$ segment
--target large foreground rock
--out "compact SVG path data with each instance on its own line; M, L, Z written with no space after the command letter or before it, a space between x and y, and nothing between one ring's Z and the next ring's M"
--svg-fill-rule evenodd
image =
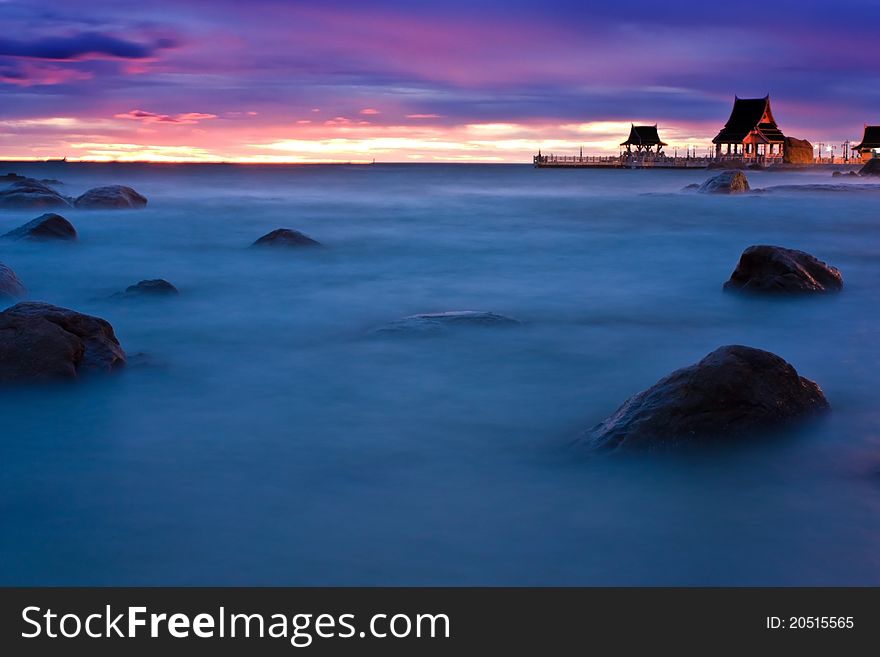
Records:
M17 181L0 191L0 208L56 208L71 207L71 202L69 198L64 196L41 181L26 178Z
M77 208L86 209L110 209L141 208L147 204L147 199L132 188L120 185L112 185L90 189L75 200L74 204Z
M817 384L799 375L791 365L771 352L733 344L719 348L694 365L675 371L648 389L630 398L611 416L591 430L585 440L592 448L652 450L687 444L705 444L739 438L748 438L770 429L786 426L830 409L827 400Z
M293 247L309 247L322 246L319 242L298 231L285 228L279 228L261 237L254 242L253 246L270 246Z
M405 317L377 329L373 332L380 333L408 333L421 334L443 332L454 328L512 326L522 324L518 319L495 313L484 311L446 311L448 312L418 314Z
M880 176L880 158L876 157L867 162L864 166L860 169L859 174L863 176Z
M26 289L12 269L0 262L0 302L21 297L26 294Z
M0 313L0 383L43 381L58 379L74 379L86 372L107 372L125 365L126 356L115 335L112 326L105 320L48 304L36 302L22 302Z
M798 139L791 137L785 137L783 149L783 160L785 163L800 164L812 164L814 157L814 152L813 145L807 140Z
M73 225L63 216L53 213L47 213L7 233L3 237L18 239L51 240L77 240L77 233Z
M743 253L729 280L724 285L724 289L750 292L791 294L835 292L841 290L843 285L842 275L838 269L823 262L803 251L768 245L749 246Z
M742 171L726 170L708 179L699 187L699 191L704 193L725 194L732 194L746 192L750 189L747 177Z

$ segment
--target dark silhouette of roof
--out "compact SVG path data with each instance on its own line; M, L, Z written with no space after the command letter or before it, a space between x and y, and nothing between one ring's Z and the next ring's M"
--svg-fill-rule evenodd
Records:
M770 96L768 95L762 98L743 99L736 97L730 117L724 127L714 139L712 143L741 143L751 131L755 130L769 142L784 142L784 136L777 126L770 107ZM765 115L768 120L763 122Z
M628 139L620 144L621 146L628 145L657 146L655 145L666 146L667 144L661 141L658 134L657 125L650 126L646 125L642 125L638 126L631 124L631 131Z
M852 147L853 150L870 149L880 148L880 125L869 126L865 124L863 137L861 143Z

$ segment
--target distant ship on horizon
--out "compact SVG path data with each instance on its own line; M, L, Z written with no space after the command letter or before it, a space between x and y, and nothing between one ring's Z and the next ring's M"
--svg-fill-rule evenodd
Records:
M64 157L56 159L49 158L44 161L47 163L67 163L67 156L64 156Z

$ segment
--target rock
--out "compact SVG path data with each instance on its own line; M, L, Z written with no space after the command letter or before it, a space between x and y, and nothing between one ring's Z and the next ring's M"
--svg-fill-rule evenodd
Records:
M708 179L699 187L699 191L703 193L730 194L746 192L750 189L748 181L744 173L737 170L727 170Z
M70 222L62 216L54 213L46 213L22 226L5 234L3 237L19 239L50 240L77 240L76 230Z
M799 375L791 365L775 354L746 346L732 345L720 347L695 364L673 372L648 389L630 398L611 416L591 430L585 440L590 447L598 449L617 449L654 450L686 444L705 444L739 438L748 438L767 430L791 424L830 409L827 400L817 384Z
M376 333L396 333L400 332L425 334L441 332L455 328L474 327L510 326L522 324L519 320L503 315L491 312L481 311L446 311L448 312L417 314L402 318L375 330Z
M844 175L843 174L841 171L837 170L832 172L832 177L836 177Z
M0 383L32 382L59 379L74 379L87 372L107 372L125 366L126 356L115 335L112 326L105 320L41 302L22 302L0 313Z
M119 294L123 296L171 296L180 294L178 289L171 283L163 279L153 279L149 280L143 280L136 284L128 287L124 292Z
M33 179L26 178L15 182L0 191L0 208L40 208L71 207L70 199L62 195L44 183Z
M104 209L137 208L144 207L147 203L147 199L130 187L119 185L112 185L90 189L75 200L74 204L77 208L86 209Z
M858 173L863 176L880 176L880 158L876 157L870 160L862 167Z
M842 276L839 270L802 251L767 245L756 245L749 247L743 252L737 265L729 280L724 285L724 289L752 292L785 294L837 292L843 288Z
M700 184L696 183L692 183L687 185L681 190L684 191L698 191L700 188Z
M254 242L253 246L271 246L294 247L310 247L321 246L320 242L313 239L298 231L284 228L279 228L261 237Z
M0 262L0 301L23 297L26 293L26 289L12 269Z
M795 164L809 164L813 163L814 157L814 151L813 146L809 141L785 136L783 148L783 162Z

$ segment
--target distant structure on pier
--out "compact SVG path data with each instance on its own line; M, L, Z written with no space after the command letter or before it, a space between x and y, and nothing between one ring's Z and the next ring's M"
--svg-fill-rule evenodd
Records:
M864 125L864 131L862 140L859 144L852 146L852 150L858 153L862 161L867 161L880 154L880 125Z
M772 113L769 94L762 98L743 99L735 96L734 104L730 117L724 127L712 141L716 146L716 158L735 157L747 160L772 160L781 159L784 154L785 137L777 125Z
M658 133L657 125L641 125L637 126L631 123L631 130L628 139L619 145L625 147L626 153L631 156L634 147L637 154L646 154L651 153L662 154L662 148L668 145L660 139Z

